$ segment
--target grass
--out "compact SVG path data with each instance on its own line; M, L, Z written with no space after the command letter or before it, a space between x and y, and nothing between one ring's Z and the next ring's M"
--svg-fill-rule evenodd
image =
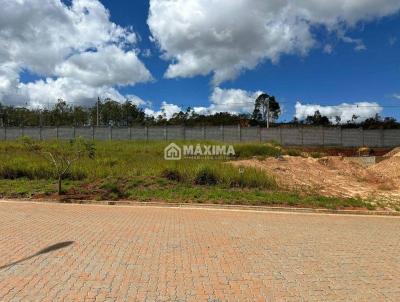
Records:
M239 169L222 160L196 160L186 159L176 162L164 160L164 148L168 146L166 142L95 142L96 158L81 160L75 164L64 182L64 189L68 197L79 196L83 198L109 200L128 199L144 201L189 202L258 205L277 205L330 208L365 207L369 205L358 199L344 199L303 194L289 191L279 188L274 178L263 171L252 168L245 168L242 174ZM56 181L51 164L38 155L28 152L20 142L1 142L0 147L0 197L35 197L55 195L56 190ZM297 155L298 153L284 150L276 144L234 144L237 159L258 157L277 156L288 153ZM46 142L45 144L58 144L55 142Z

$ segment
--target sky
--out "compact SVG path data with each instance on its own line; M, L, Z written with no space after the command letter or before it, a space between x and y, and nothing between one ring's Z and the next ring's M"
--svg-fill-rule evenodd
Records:
M299 0L142 0L132 1L92 0L0 0L0 99L3 103L38 108L50 106L61 98L72 104L89 106L94 104L98 96L103 99L109 97L122 102L127 99L142 107L148 115L164 114L170 118L173 113L191 106L196 112L206 114L224 111L236 113L252 112L255 98L262 92L274 95L281 104L282 110L281 121L291 121L293 117L304 118L317 110L333 119L338 115L344 123L356 114L361 120L376 115L400 117L400 1L396 0Z

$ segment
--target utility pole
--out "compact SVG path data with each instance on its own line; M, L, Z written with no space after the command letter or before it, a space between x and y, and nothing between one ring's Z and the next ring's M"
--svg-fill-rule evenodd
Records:
M267 129L269 129L270 119L270 99L268 96L267 103Z
M96 108L97 106L97 127L99 127L99 109L100 97L98 97L97 104Z

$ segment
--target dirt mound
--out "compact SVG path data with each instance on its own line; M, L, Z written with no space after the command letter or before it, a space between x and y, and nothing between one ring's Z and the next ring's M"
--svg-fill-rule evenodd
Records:
M400 202L400 179L392 175L400 175L400 157L394 157L384 161L370 168L366 168L354 162L347 161L342 157L326 157L319 159L286 156L280 159L274 158L270 158L260 161L255 159L233 162L234 165L238 165L249 166L262 169L275 176L279 184L287 188L317 193L328 196L347 197L358 197L372 199L382 199L394 202L398 205ZM397 166L392 168L389 172L389 167L392 159L396 159Z
M374 173L394 179L399 179L400 181L400 152L395 155L376 164L368 168L368 170Z
M400 147L398 147L394 149L384 155L384 157L400 157Z

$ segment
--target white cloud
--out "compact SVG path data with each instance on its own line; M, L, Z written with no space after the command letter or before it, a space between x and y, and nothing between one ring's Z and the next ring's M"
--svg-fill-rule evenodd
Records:
M354 50L357 51L362 51L367 49L364 43L361 39L355 39L344 35L339 38L344 42L350 44L354 44Z
M145 82L151 80L151 76L149 71L144 66L133 51L126 52L114 45L110 45L100 49L96 52L87 52L74 55L64 62L56 67L55 74L61 77L80 79L82 82L95 87L107 85L109 86L120 85L131 85L140 82Z
M374 117L382 112L383 108L379 104L375 102L359 102L351 104L345 103L335 106L327 106L312 104L302 104L298 101L295 106L295 117L300 120L304 120L308 116L312 116L318 110L323 116L327 116L331 122L336 123L336 117L340 117L342 123L347 123L347 121L351 121L353 116L354 115L358 116L357 122L363 121L369 118Z
M369 21L396 13L400 8L400 2L396 0L339 0L333 1L319 0L202 0L150 0L150 11L148 23L152 33L152 37L159 45L163 52L163 58L172 61L165 75L167 78L184 77L213 74L213 81L216 85L224 81L235 78L243 70L252 69L259 63L266 59L276 63L283 54L296 54L305 55L318 44L312 33L312 28L316 26L324 26L328 31L336 32L343 38L347 29L362 21ZM361 40L353 39L346 37L347 42L355 43L355 50L362 50L366 47Z
M210 97L211 106L205 107L194 107L193 109L195 113L199 114L208 115L221 112L227 112L235 114L242 113L250 113L253 111L256 98L262 93L261 91L251 92L239 89L223 89L216 87ZM157 117L161 115L168 119L172 118L175 113L178 113L184 110L179 106L171 103L164 102L163 101L159 111L149 108L145 108L145 114L149 116Z
M103 99L110 98L114 100L122 102L127 99L133 101L133 103L142 105L147 103L135 96L123 96L114 88L105 86L99 87L95 87L83 84L78 80L67 78L60 78L55 80L48 77L46 80L39 80L35 82L24 84L22 83L18 85L18 93L14 96L18 99L15 101L24 100L28 100L32 107L42 104L43 106L52 105L60 98L70 103L78 105L93 105L100 95Z
M175 113L180 113L178 112L182 111L182 108L174 104L170 104L165 102L163 102L159 111L155 111L151 109L147 108L144 110L146 115L156 117L156 118L161 115L162 116L168 119L172 118Z
M210 100L212 104L208 107L195 107L194 110L196 113L203 114L211 114L219 112L228 112L237 114L240 113L251 113L254 109L255 99L263 92L259 91L255 92L251 92L239 89L223 89L216 87L211 95Z
M58 0L19 0L17 1L2 1L0 13L0 77L2 81L0 88L0 98L7 103L41 102L36 96L40 95L44 96L55 97L52 102L61 97L68 97L68 101L83 103L96 92L102 92L120 97L113 86L122 85L130 85L151 80L150 73L136 55L139 51L135 47L137 38L134 32L129 28L124 28L110 21L109 11L97 0L72 0L70 7ZM24 70L48 79L25 84L21 83L19 74ZM88 92L82 91L88 88Z
M392 95L393 98L400 100L400 94L395 93L395 94Z

